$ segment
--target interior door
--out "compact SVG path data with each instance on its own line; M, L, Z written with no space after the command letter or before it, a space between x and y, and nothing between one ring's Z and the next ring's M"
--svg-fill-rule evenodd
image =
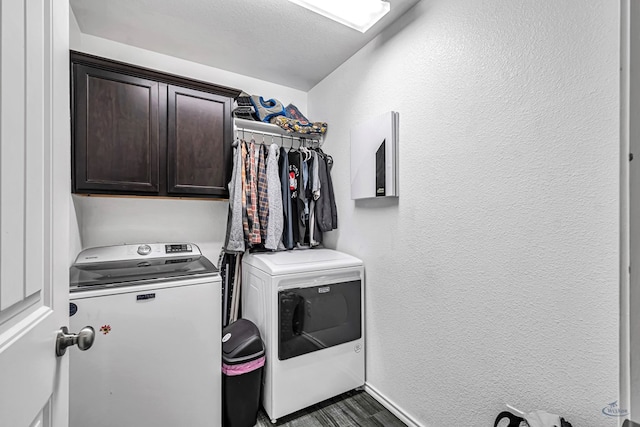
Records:
M42 426L64 427L68 425L68 356L58 358L54 353L57 331L68 322L68 258L70 145L69 141L68 0L0 0L0 426L13 427Z

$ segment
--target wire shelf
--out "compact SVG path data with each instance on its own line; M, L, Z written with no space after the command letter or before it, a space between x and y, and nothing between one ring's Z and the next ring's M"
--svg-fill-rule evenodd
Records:
M236 138L246 139L248 137L255 139L255 135L261 135L263 138L263 142L269 142L264 137L271 137L273 142L277 142L273 138L279 138L282 146L288 140L292 146L297 139L299 145L308 145L307 142L313 145L321 146L323 141L323 135L296 133L289 132L274 124L237 118L234 118L234 130Z

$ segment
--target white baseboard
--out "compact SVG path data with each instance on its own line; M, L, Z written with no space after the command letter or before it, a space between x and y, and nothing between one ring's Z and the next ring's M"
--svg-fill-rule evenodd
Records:
M407 414L403 412L401 408L385 396L379 391L374 387L367 383L365 383L365 391L370 395L383 406L387 409L397 417L409 427L424 427L416 421Z

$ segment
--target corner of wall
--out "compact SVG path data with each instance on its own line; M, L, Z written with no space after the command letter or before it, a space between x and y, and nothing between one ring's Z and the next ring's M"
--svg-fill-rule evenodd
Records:
M69 196L69 265L72 265L77 255L83 249L81 233L82 225L82 220L81 211L78 206L77 197L71 194Z
M70 6L69 8L69 45L72 50L76 50L80 49L81 45L81 41L82 33L79 27L79 25L74 12Z

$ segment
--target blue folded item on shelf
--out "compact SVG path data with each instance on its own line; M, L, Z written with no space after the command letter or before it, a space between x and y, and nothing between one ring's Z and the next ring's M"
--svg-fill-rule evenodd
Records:
M251 102L260 121L269 123L270 119L277 116L285 116L286 113L283 104L279 101L275 99L264 100L263 96L258 96L252 95L250 98Z

